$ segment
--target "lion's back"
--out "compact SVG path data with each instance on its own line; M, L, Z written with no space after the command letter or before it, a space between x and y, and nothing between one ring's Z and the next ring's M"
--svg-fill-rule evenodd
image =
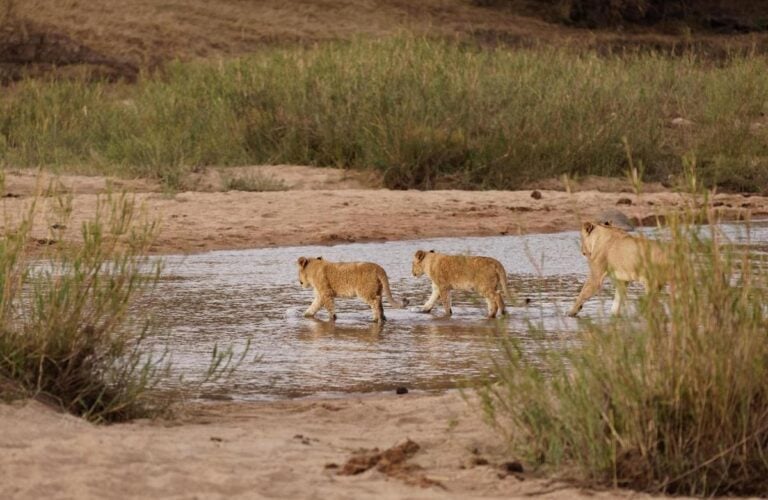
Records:
M377 264L369 262L339 262L326 265L326 278L329 284L336 294L340 296L350 296L374 293L379 287L379 276L385 271Z
M484 256L440 255L435 261L432 266L430 278L438 285L448 285L458 289L470 290L484 288L495 288L499 280L499 274L503 271L503 267L499 261L493 258Z

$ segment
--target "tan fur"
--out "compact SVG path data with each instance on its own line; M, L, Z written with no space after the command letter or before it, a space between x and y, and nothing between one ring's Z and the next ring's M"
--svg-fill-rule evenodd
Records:
M319 257L315 258L300 257L297 262L298 267L300 284L305 288L313 287L315 291L315 299L303 315L312 318L321 307L326 308L332 319L336 319L334 303L334 297L358 297L371 306L373 313L373 320L380 323L386 319L383 312L382 298L385 294L391 305L401 308L407 306L407 299L401 302L395 301L392 296L387 275L383 268L377 264L366 262L330 262Z
M581 229L581 252L588 260L590 271L589 276L568 315L576 316L586 301L598 292L606 276L610 275L616 284L616 292L612 307L612 314L619 314L627 282L639 281L648 289L652 277L658 281L658 276L663 274L663 267L666 263L666 257L663 248L658 242L639 236L632 236L625 231L609 225L585 221ZM647 271L650 267L659 269L651 277Z
M488 308L488 318L494 318L499 310L502 315L506 314L505 305L498 287L509 297L506 272L500 262L490 257L454 255L448 255L431 251L427 252L420 250L414 254L412 266L412 274L417 277L426 274L432 282L432 294L425 304L421 307L422 312L430 312L438 298L442 299L446 316L451 316L451 289L459 290L476 291L486 299Z

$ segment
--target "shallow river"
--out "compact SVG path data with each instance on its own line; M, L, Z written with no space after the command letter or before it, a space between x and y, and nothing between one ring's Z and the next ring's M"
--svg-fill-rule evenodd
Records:
M224 251L188 256L165 257L165 276L156 296L163 345L168 345L175 370L194 380L208 366L213 346L232 347L238 352L250 340L250 351L234 377L209 388L210 393L239 399L263 399L391 390L402 385L412 390L449 387L483 376L491 366L493 357L499 352L499 338L517 336L524 348L534 349L541 335L564 344L573 338L579 322L564 315L586 277L587 265L580 253L577 231L554 234L472 238L447 238L397 242L272 248L240 251ZM407 296L412 305L422 304L431 293L427 277L413 278L410 269L412 255L419 249L497 257L507 270L510 288L518 295L506 319L485 320L485 302L474 295L454 292L454 316L448 320L436 317L443 312L438 303L432 315L384 307L388 320L382 327L370 322L370 308L357 299L336 299L337 321L331 324L324 309L315 320L301 317L312 300L313 290L300 288L295 261L301 256L321 256L330 260L366 260L379 263L387 270L395 297ZM580 315L598 319L608 313L613 288L607 281L601 296L588 301ZM768 243L768 223L754 224L751 234L752 243ZM738 226L725 226L735 242L744 241L745 231ZM532 323L541 333L530 334ZM630 296L641 289L632 287Z

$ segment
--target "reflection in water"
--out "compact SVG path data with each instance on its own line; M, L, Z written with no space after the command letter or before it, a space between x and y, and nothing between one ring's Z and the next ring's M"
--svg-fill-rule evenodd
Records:
M155 300L164 336L159 342L170 349L176 369L193 378L206 368L214 345L242 348L250 339L252 352L260 361L246 363L229 382L215 389L241 399L252 399L389 390L401 385L410 388L433 388L454 386L464 380L484 375L491 366L500 338L515 337L527 351L535 351L543 344L566 345L572 341L579 321L564 316L585 278L587 265L580 253L576 231L556 234L475 238L461 238L346 245L331 247L297 247L220 252L184 257L166 257L166 273L172 276L161 283ZM410 261L415 250L426 247L445 252L494 256L508 270L510 288L516 295L506 319L486 320L483 300L472 294L454 292L454 313L451 319L437 318L443 311L438 307L432 315L384 307L388 320L383 326L370 322L370 308L357 299L339 299L336 303L338 319L332 323L322 311L315 320L301 316L312 299L312 292L299 287L295 262L300 255L320 255L332 260L369 260L381 264L388 273L394 295L408 297L412 305L422 304L430 294L430 283L426 278L416 279L410 275ZM613 294L607 283L600 297L588 302L580 315L598 320L606 314ZM754 224L751 243L768 241L767 226ZM736 244L747 241L734 226L728 228ZM630 294L639 294L641 287L631 286Z

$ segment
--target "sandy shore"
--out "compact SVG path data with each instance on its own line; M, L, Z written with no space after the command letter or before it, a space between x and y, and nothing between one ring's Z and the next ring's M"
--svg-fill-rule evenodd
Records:
M620 490L588 491L564 482L539 478L530 472L509 472L504 464L512 460L478 413L477 406L466 402L456 391L440 394L381 395L323 400L300 400L266 403L219 403L187 407L184 413L172 422L140 422L98 427L75 417L54 412L33 401L0 406L0 480L0 498L17 499L58 498L174 498L185 499L246 498L327 499L404 498L507 498L531 496L560 499L598 497L643 498L647 496ZM410 438L420 448L395 471L371 469L356 475L339 475L348 459L361 449L387 449Z
M365 188L366 180L352 177L340 170L290 166L270 167L252 167L249 172L260 172L283 183L288 190L273 192L220 191L220 178L216 175L204 175L189 183L200 190L168 194L160 192L160 187L144 181L128 181L78 176L64 176L60 181L74 194L72 219L63 237L76 240L81 222L93 215L98 199L109 187L131 191L150 217L160 217L162 229L152 251L157 254L186 253L231 249L462 236L484 236L526 233L542 233L576 229L580 220L593 217L607 209L618 209L638 223L654 224L655 216L689 203L687 198L656 185L649 185L643 194L633 194L626 183L612 179L588 179L576 185L573 193L552 189L537 189L540 196L532 197L533 190L517 191L395 191ZM748 212L754 217L765 217L768 213L768 197L718 193L711 200L725 219L741 218ZM21 213L34 189L36 177L28 172L7 176L4 203L7 214ZM53 219L41 209L33 235L41 241L52 236L49 228ZM44 202L51 207L57 200L49 196ZM541 186L554 187L560 184L553 180Z
M503 464L513 459L479 415L476 404L469 404L454 391L441 394L373 395L324 400L299 400L265 403L221 403L185 406L174 421L142 422L100 427L29 401L0 407L0 498L491 498L533 496L552 498L644 496L624 491L584 491L565 483L536 477L532 472L508 472ZM165 195L157 184L69 175L58 180L73 194L73 213L64 237L76 241L79 224L93 215L98 197L109 189L132 191L149 215L162 218L162 231L152 251L163 254L285 245L327 244L436 237L547 232L576 229L580 220L617 207L634 220L652 222L654 215L689 203L686 198L653 185L642 195L627 193L628 187L616 180L586 180L571 194L553 189L557 183L541 185L535 198L532 191L393 191L366 188L368 181L337 170L281 166L244 169L246 173L258 172L278 179L288 190L275 192L221 192L218 174L201 176L191 182L196 190ZM356 476L337 475L357 449L387 449L411 438L419 450L394 470L373 468ZM38 182L33 174L21 172L7 175L3 204L10 220L27 206ZM726 218L768 215L768 198L723 194L713 200ZM36 219L35 238L49 238L52 218L44 208ZM42 203L52 207L57 198L47 196Z

